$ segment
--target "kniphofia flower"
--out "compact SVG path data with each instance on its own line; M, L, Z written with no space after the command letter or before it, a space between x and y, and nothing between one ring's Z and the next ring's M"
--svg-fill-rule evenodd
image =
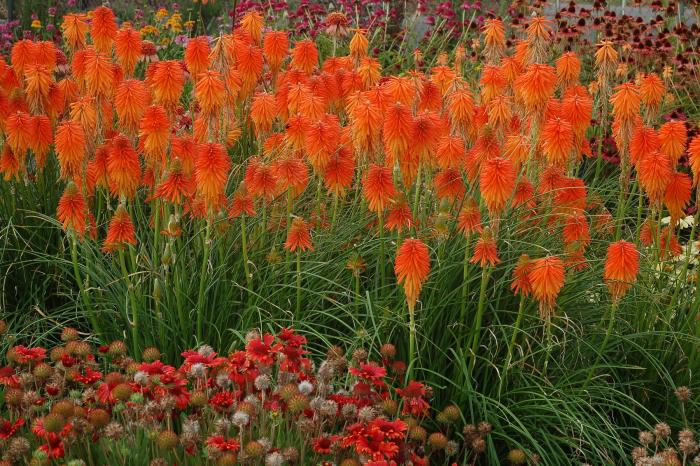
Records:
M195 180L198 193L202 195L207 208L216 205L225 189L231 164L230 158L221 144L213 143L205 143L200 146L197 153L197 158L195 162Z
M262 16L256 9L251 9L242 17L240 24L241 29L245 31L256 44L260 44L262 37L262 29L264 25L264 21Z
M134 135L138 132L141 119L149 104L149 95L148 90L142 81L135 79L126 79L121 82L117 88L114 98L114 104L120 127L127 134Z
M86 43L86 36L89 26L85 20L84 16L79 14L68 14L63 16L63 21L61 24L61 28L63 37L69 48L69 49L74 51L85 47Z
M139 130L139 139L140 137L139 147L145 156L147 161L152 165L155 163L164 161L168 142L170 134L170 124L165 109L158 105L152 105L146 109L140 121Z
M184 85L184 72L181 65L178 61L162 61L151 65L153 68L153 73L149 80L153 93L155 103L159 104L169 110L173 110L176 106L180 98Z
M282 66L284 60L289 52L289 41L287 33L284 31L269 31L264 35L263 48L265 57L271 70L274 74L278 73Z
M184 60L187 68L194 81L198 80L200 74L207 70L209 66L210 48L208 38L205 36L199 36L189 40L185 49Z
M123 26L116 34L115 43L115 50L117 59L123 70L126 76L132 76L134 72L137 62L141 56L142 47L142 43L139 32L132 28Z
M399 249L396 258L394 268L398 283L403 286L409 311L413 312L422 287L430 272L430 261L428 248L422 241L412 238L405 239Z
M663 81L654 73L643 76L639 85L641 102L645 105L651 117L655 117L663 101L665 93L665 87Z
M476 232L480 233L482 231L481 220L481 215L478 204L474 198L469 197L464 200L463 205L458 215L457 220L459 231L463 233L467 237Z
M114 196L132 198L135 194L141 179L141 168L137 154L128 138L122 135L118 135L112 139L107 160L107 172L110 191Z
M496 242L492 234L491 230L487 228L482 233L476 243L470 263L478 264L483 268L489 266L494 266L502 261L498 256Z
M95 47L98 52L107 53L111 53L112 45L117 33L117 27L115 15L111 9L105 6L101 6L93 10L90 33Z
M634 244L623 240L620 240L609 245L604 269L604 280L615 302L624 296L636 279L639 267L639 253Z
M562 260L555 256L548 256L533 261L531 270L529 274L529 279L532 286L532 292L533 296L541 305L540 311L542 317L548 316L553 308L557 298L564 284L565 273Z
M672 173L672 169L670 161L668 157L657 150L643 156L637 165L638 179L641 186L649 198L653 202L660 201L670 181Z
M533 262L527 254L522 254L519 259L518 262L513 270L513 279L511 283L511 289L515 295L529 296L532 292L532 285L530 281L530 273L532 269Z
M686 206L690 201L691 196L692 184L690 176L685 173L679 172L673 172L670 177L664 193L664 203L669 211L670 215L673 220L682 218L685 215L684 210Z
M392 172L390 168L374 164L369 167L363 185L363 191L368 204L369 211L382 212L396 194L395 187L393 181Z
M83 196L73 182L69 182L65 189L63 194L59 200L57 210L57 218L61 223L64 230L69 230L74 231L80 238L84 235L86 228L87 205Z
M79 123L68 120L59 125L56 132L55 143L56 152L60 167L61 177L65 179L70 179L81 173L85 155L85 136L82 127Z
M314 43L311 40L305 39L296 42L294 47L291 52L292 58L290 63L291 67L301 70L310 75L318 65L318 51Z
M560 86L565 89L578 82L581 66L580 60L579 59L575 52L564 52L556 61L555 65L557 77L557 81Z
M693 186L697 185L698 181L700 178L700 136L695 136L691 141L688 148L689 159L689 163L693 176Z
M574 146L574 134L571 124L565 119L554 117L546 121L544 125L540 136L543 153L550 164L563 165L567 162Z
M124 205L120 204L109 223L106 237L104 241L102 250L107 253L111 253L123 249L127 244L136 245L135 229L129 214Z
M485 161L480 174L480 184L481 194L488 208L491 212L498 213L504 208L515 187L516 174L513 164L509 159L501 157L497 157Z
M314 249L311 241L311 237L309 227L306 221L300 217L295 217L289 229L286 241L284 247L291 252L300 252L313 251Z
M524 104L527 111L537 113L541 112L550 98L553 94L556 81L556 75L553 67L543 64L532 64L527 67L525 72L521 76L517 78L514 84L516 94Z
M684 152L686 147L687 137L687 130L684 121L672 120L663 124L659 129L658 135L660 152L668 156L673 166L675 167L679 159Z

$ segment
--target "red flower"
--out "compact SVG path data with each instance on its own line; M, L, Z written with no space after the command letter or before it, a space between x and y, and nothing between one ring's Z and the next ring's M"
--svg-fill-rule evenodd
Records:
M235 439L231 438L227 439L223 436L214 436L207 438L206 443L207 446L214 448L220 452L224 452L228 451L235 452L239 451L240 447L240 443Z
M352 367L348 370L351 374L371 382L375 384L382 384L381 379L385 377L387 373L385 368L380 366L373 362L367 363L359 362L359 368L355 367Z
M0 440L6 440L13 436L20 427L24 425L25 420L19 417L14 423L8 420L4 419L0 420Z
M232 406L235 400L234 393L229 391L224 391L216 394L209 399L209 404L216 409L221 411L226 410Z
M312 444L313 449L316 453L325 454L330 454L333 443L337 441L337 436L323 436L313 439Z
M264 336L251 339L246 347L247 354L250 359L262 365L266 366L270 365L274 362L276 353L281 349L281 344L273 344L275 337L270 334L265 334Z

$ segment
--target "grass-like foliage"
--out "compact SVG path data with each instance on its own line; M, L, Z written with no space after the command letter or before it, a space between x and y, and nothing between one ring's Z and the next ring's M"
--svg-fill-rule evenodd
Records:
M417 378L433 389L433 407L454 406L469 428L443 431L461 442L451 457L417 434L401 433L401 453L383 455L388 464L409 462L404 446L421 458L436 449L430 464L627 464L638 441L637 432L664 420L674 429L693 428L700 325L696 235L700 141L692 119L698 117L693 30L658 18L640 23L594 11L594 21L571 26L539 16L519 17L527 8L514 3L510 21L468 18L406 50L416 38L387 26L354 30L361 20L337 11L328 15L316 40L270 27L255 9L240 15L232 32L213 37L195 35L202 25L190 20L183 40L155 43L148 39L175 27L160 10L152 27L138 30L105 7L62 18L60 41L15 40L7 61L0 61L0 246L1 316L7 328L0 350L10 350L12 375L18 366L15 346L53 345L64 326L77 328L83 341L98 345L121 340L135 359L154 346L161 362L176 366L184 349L210 344L226 354L249 340L248 330L274 334L289 327L307 337L312 354L336 344L353 351L391 343L407 367L393 381L398 388ZM149 448L159 431L183 434L184 424L148 426L129 440L141 458L152 457ZM42 382L28 372L18 380L0 379L7 390ZM0 410L10 423L26 415L5 399ZM680 450L687 465L694 458L694 442L684 433ZM122 363L120 381L132 383L133 367ZM64 360L53 358L52 374L69 372ZM262 464L266 455L239 457L243 464ZM659 450L658 440L641 439L651 456ZM342 434L329 439L337 463ZM681 404L671 395L679 386L687 387ZM660 57L648 54L647 43L657 43ZM417 28L419 13L403 20ZM43 417L60 401L49 399ZM676 54L672 66L661 58ZM115 406L99 406L108 416ZM469 446L478 439L479 456ZM370 461L360 452L352 460Z

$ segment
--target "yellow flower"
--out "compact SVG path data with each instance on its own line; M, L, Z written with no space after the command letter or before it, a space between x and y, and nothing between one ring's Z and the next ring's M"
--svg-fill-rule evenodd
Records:
M32 28L39 29L42 27L41 21L37 19L36 19L32 21L31 26Z
M150 25L146 25L140 31L142 35L158 35L159 33L159 29L154 26Z
M191 20L189 20L185 22L184 25L186 29L190 30L194 28L195 22Z
M160 44L163 45L168 45L170 43L170 39L168 37L164 37L160 40Z
M161 20L168 16L168 12L165 8L161 8L156 12L156 16L155 14L157 20Z

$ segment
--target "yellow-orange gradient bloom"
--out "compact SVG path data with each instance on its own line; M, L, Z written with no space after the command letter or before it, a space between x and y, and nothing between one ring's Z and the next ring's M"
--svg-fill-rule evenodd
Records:
M430 272L430 261L428 248L422 241L412 238L408 238L403 242L398 251L395 262L394 268L398 283L403 286L405 292L407 304L412 313L422 287Z
M623 240L609 244L604 270L604 280L607 285L613 299L616 301L623 297L636 280L639 267L639 253L634 244Z

